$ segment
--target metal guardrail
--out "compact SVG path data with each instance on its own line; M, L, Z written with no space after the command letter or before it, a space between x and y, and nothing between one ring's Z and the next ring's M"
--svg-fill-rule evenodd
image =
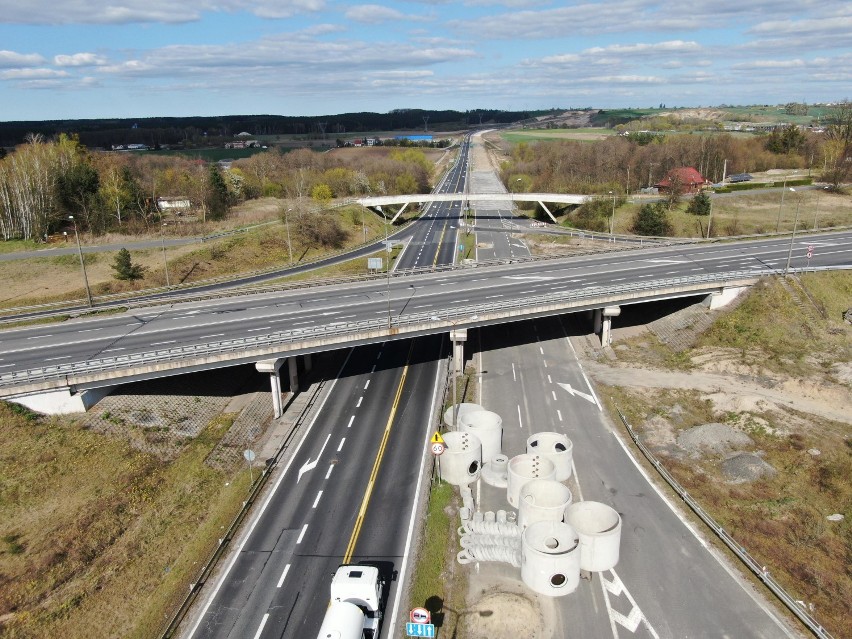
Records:
M720 274L710 274L592 287L569 291L561 291L511 300L470 305L466 304L463 309L453 309L400 316L393 319L389 328L389 318L381 317L374 319L326 324L314 327L297 328L255 336L182 346L134 354L121 355L73 363L66 363L0 374L0 388L77 375L91 374L109 370L118 370L180 359L215 356L233 352L280 346L313 338L326 338L343 335L355 335L370 331L384 331L423 326L441 327L444 323L468 319L476 314L496 313L505 311L591 299L607 295L638 293L680 286L711 284L740 280L754 280L768 272L734 271Z
M323 380L317 385L307 403L294 422L290 431L273 458L268 460L262 472L250 487L250 492L242 507L233 520L205 565L199 571L195 579L190 585L189 591L176 611L172 616L165 630L160 635L161 639L169 639L174 637L179 626L183 621L202 588L211 576L217 564L221 560L234 537L265 486L267 481L291 443L293 438L305 420L309 415L327 380Z
M808 612L803 603L795 599L771 576L768 570L751 556L745 548L741 545L700 506L642 442L617 405L616 410L630 437L646 458L669 485L689 507L746 566L749 570L775 594L778 599L819 639L833 639L831 634Z

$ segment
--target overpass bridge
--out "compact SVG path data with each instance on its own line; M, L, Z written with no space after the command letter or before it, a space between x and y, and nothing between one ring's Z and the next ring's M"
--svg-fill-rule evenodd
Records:
M578 205L590 200L595 196L572 194L542 193L521 193L496 192L492 193L437 193L406 195L369 196L346 201L348 203L355 202L369 208L374 208L391 205L402 205L391 221L395 221L408 205L414 203L422 204L432 202L454 202L479 203L486 202L492 205L504 203L514 205L515 202L533 202L538 203L554 223L558 223L548 208L545 203L556 204L571 204Z
M335 292L315 289L302 293L304 310L290 318L291 329L249 333L236 327L232 337L191 343L178 342L173 346L141 349L137 352L96 357L17 370L0 374L0 397L9 399L48 395L59 392L63 396L124 383L236 365L278 361L269 371L277 375L283 358L291 358L291 372L294 357L333 349L439 333L567 313L595 311L596 329L607 343L610 317L604 310L622 305L699 295L720 301L755 283L761 275L751 270L707 275L642 281L528 295L520 291L503 299L453 304L441 309L406 312L407 300L402 295L391 301L382 290L387 284L381 276L370 282ZM336 311L324 312L314 308L310 301L312 295L344 296L365 296L368 302L349 309L357 312L356 317L344 322L336 320ZM404 278L407 288L425 286L428 279L434 284L472 293L463 282L475 269L461 267L454 272ZM327 319L301 329L299 317L326 315ZM536 278L512 271L502 277ZM257 368L265 372L270 367L268 363Z

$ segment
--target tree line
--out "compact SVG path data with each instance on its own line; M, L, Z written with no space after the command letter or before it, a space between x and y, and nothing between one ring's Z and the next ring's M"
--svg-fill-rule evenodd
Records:
M303 148L286 154L273 149L236 162L228 169L222 169L216 164L180 156L89 151L76 137L62 134L51 141L35 135L0 160L0 235L5 239L41 239L71 226L70 215L79 230L98 235L111 231L134 233L148 231L163 219L156 202L159 197L187 198L202 221L222 219L227 216L232 206L244 200L267 196L324 202L332 198L371 194L411 194L429 192L433 166L420 149L396 149L384 156L359 158L355 167L329 154L320 154Z

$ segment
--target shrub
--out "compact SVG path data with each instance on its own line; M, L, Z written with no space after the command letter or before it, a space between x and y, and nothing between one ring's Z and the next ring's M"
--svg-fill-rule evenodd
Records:
M652 204L646 204L641 207L633 223L632 231L637 235L661 237L671 235L672 231L672 226L668 218L665 203L660 202Z
M145 267L137 264L133 264L131 258L130 253L126 248L122 248L117 254L112 268L115 272L115 278L119 280L136 280L144 277Z

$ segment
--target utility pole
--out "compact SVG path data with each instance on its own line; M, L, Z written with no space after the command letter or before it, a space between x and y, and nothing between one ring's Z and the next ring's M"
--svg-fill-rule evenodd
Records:
M69 215L68 217L74 225L74 229L78 252L84 283L87 298L87 302L89 307L93 306L92 298L87 276L84 260L76 222L73 215Z
M428 129L427 130L428 125L428 121L430 117L431 116L423 116L424 126L424 131L425 133Z

